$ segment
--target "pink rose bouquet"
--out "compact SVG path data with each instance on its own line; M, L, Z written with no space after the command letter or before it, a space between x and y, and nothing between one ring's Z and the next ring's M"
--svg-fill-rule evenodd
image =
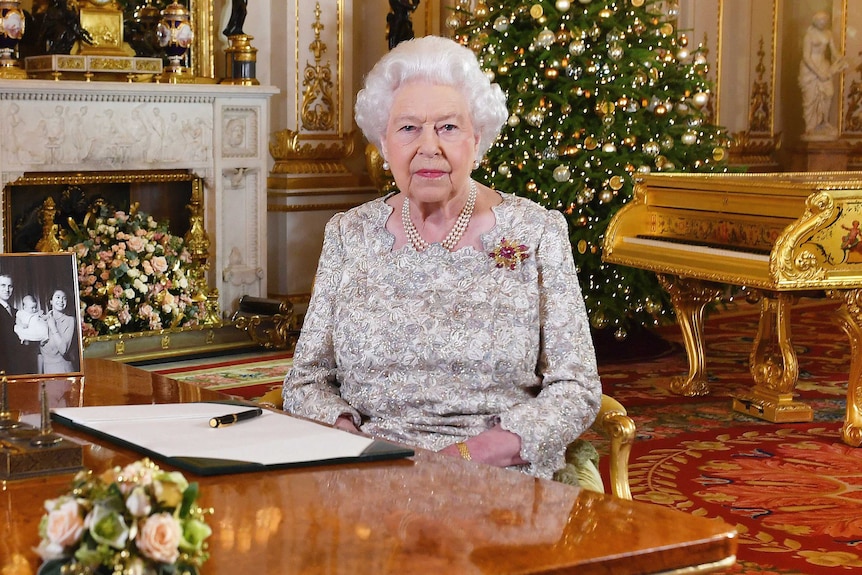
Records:
M188 273L193 263L182 239L169 233L167 224L156 222L152 217L133 206L129 214L102 206L100 214L80 227L74 227L61 238L62 245L68 251L76 254L79 272L79 288L82 311L82 330L85 337L133 332L156 331L163 329L197 325L205 313L205 303L195 299Z
M205 511L197 506L198 488L197 483L189 483L181 473L164 471L147 458L122 468L117 467L97 476L88 471L82 471L75 476L70 493L45 502L45 513L39 525L40 542L36 550L44 562L39 571L40 575L51 575L65 573L133 573L165 575L179 573L197 574L208 557L206 540L212 533L204 518Z

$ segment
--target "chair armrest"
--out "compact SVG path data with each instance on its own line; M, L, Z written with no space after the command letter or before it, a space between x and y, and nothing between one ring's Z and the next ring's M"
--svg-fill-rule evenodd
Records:
M602 404L592 428L610 440L610 453L609 458L611 486L611 492L617 497L628 500L632 499L629 482L628 465L631 448L636 434L636 427L634 421L628 416L624 407L619 402L607 395L602 395Z
M283 409L282 387L279 387L266 392L263 396L256 400L257 403L279 410Z

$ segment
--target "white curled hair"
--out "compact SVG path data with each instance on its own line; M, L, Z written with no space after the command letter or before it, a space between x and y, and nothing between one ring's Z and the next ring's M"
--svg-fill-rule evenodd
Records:
M364 88L358 93L355 108L355 121L369 142L381 150L381 141L386 129L395 93L399 87L413 80L422 80L438 85L450 86L459 89L467 100L474 129L480 135L476 160L481 160L494 142L509 114L504 93L497 83L492 84L479 65L472 51L452 40L437 36L425 36L400 43L378 61L366 77Z

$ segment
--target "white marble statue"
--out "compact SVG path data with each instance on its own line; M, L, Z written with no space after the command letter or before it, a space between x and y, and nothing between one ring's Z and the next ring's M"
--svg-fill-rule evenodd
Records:
M830 17L826 12L819 11L814 14L803 39L802 57L798 78L802 94L802 102L805 130L802 140L832 140L838 137L838 129L830 123L829 116L835 90L832 77L847 68L847 63L837 49L832 33L829 27Z

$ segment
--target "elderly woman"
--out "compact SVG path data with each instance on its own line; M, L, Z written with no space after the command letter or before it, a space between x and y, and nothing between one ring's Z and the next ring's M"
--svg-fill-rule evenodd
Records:
M355 119L369 141L377 146L399 190L334 217L327 225L313 293L283 392L285 410L348 430L548 478L565 465L565 448L591 424L600 406L601 390L590 333L563 216L531 201L488 188L471 179L471 173L495 139L508 115L503 92L485 76L471 50L441 37L426 37L401 43L381 59L368 76L356 102Z

